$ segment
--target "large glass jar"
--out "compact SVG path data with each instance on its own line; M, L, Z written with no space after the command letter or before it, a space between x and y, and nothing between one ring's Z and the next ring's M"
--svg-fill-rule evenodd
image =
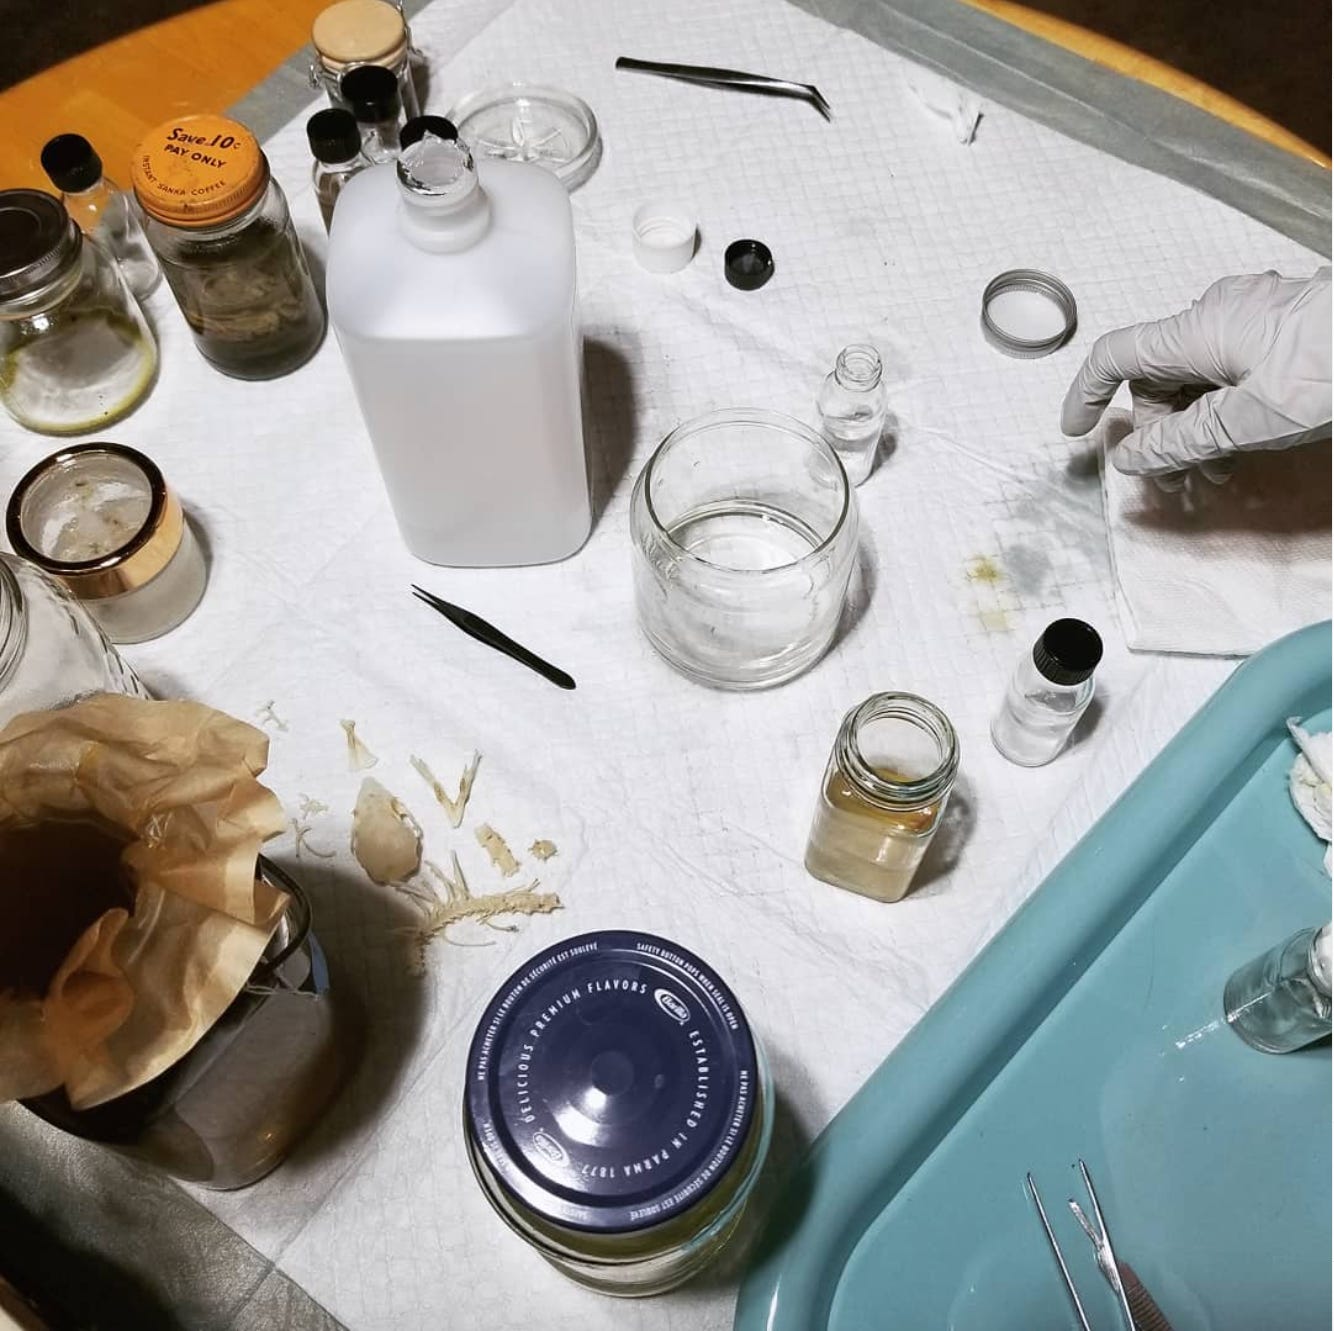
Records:
M346 1065L323 952L311 930L311 910L303 889L276 865L260 857L256 877L288 893L288 907L248 982L219 1018L177 1062L136 1089L87 1110L73 1109L64 1088L21 1102L44 1120L78 1137L102 1143L176 1177L222 1191L248 1186L277 1166L324 1111L341 1082Z
M94 243L87 241L58 199L36 190L0 190L0 401L19 424L38 432L61 435L87 432L124 416L143 398L153 383L158 361L155 339L113 260Z
M294 370L313 355L324 337L325 317L284 197L254 136L242 125L219 115L200 115L164 122L141 142L132 165L133 188L144 217L144 231L202 355L220 372L244 379L270 379Z
M0 728L17 714L60 707L94 693L109 692L149 697L147 690L78 602L34 565L8 555L0 555Z
M904 898L943 817L956 777L959 758L957 736L946 714L927 700L908 693L879 693L846 714L829 758L810 832L805 861L808 872L823 881L888 903Z
M857 552L857 511L844 469L829 444L804 424L763 409L713 412L681 425L662 442L640 474L632 498L631 527L636 603L641 628L657 651L684 674L715 687L751 690L781 683L803 673L824 653L837 630Z
M637 1297L663 1292L696 1275L737 1233L767 1152L773 1121L773 1096L761 1051L733 994L706 963L670 941L637 932L605 931L567 939L535 957L506 981L483 1013L470 1048L464 1110L466 1147L475 1173L488 1200L508 1227L571 1279L604 1293Z

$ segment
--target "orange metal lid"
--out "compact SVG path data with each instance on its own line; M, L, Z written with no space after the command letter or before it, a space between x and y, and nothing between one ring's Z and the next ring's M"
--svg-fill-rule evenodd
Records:
M203 227L221 224L243 213L265 188L269 177L268 163L254 136L240 123L219 115L203 114L170 119L147 134L136 149L131 171L133 189L144 211L166 224L184 227Z

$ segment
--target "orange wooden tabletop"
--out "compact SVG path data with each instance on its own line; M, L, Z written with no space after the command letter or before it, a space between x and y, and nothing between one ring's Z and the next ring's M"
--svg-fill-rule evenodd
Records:
M219 0L123 36L40 73L0 94L0 122L10 127L0 140L0 187L51 187L38 163L41 147L54 133L79 132L89 139L101 156L107 173L122 185L128 184L130 155L145 132L170 116L193 111L220 111L235 102L309 41L312 19L333 0Z
M208 5L125 35L36 75L0 94L0 122L15 129L0 140L0 187L31 186L50 188L37 160L42 145L51 135L66 131L81 132L95 144L110 175L124 185L131 153L145 131L171 115L192 111L220 111L237 100L308 42L312 20L331 0L218 0ZM1175 95L1278 146L1328 166L1330 159L1295 135L1224 94L1148 56L1079 27L1029 9L1010 0L964 0L974 6L1110 68Z

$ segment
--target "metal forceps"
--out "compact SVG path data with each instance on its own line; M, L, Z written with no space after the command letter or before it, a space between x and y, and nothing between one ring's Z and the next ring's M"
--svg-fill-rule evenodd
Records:
M1126 1331L1136 1331L1136 1322L1131 1310L1121 1272L1094 1187L1085 1162L1081 1158L1077 1163L1088 1197L1093 1216L1092 1222L1078 1202L1070 1198L1069 1207L1093 1246L1098 1267L1116 1296ZM1062 1252L1053 1231L1031 1173L1026 1175L1027 1189L1036 1207L1047 1239L1059 1266L1068 1293L1083 1331L1092 1331L1088 1318L1071 1277Z
M808 102L827 120L832 119L832 112L826 100L815 86L730 69L648 61L622 56L615 61L615 68L652 74L707 86L740 90L796 98Z

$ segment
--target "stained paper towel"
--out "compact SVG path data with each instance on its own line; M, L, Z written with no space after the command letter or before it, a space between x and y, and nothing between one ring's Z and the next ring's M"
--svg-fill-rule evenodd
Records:
M590 101L606 141L602 165L573 197L588 368L587 420L598 522L585 550L561 566L499 571L425 569L402 550L333 340L299 373L266 385L224 380L202 364L166 291L151 301L164 358L154 395L114 433L155 457L197 521L213 559L209 591L196 614L166 638L125 651L156 689L192 693L243 718L274 716L268 779L295 815L303 796L328 805L274 856L307 885L338 989L364 1008L369 1029L362 1071L323 1127L274 1176L239 1194L201 1194L206 1203L355 1331L542 1325L543 1331L719 1331L730 1324L735 1281L727 1268L664 1298L623 1304L575 1288L503 1228L474 1185L459 1135L463 1058L488 994L527 956L559 937L605 926L653 929L699 952L730 981L766 1043L779 1097L777 1164L792 1160L1032 889L1034 848L1072 841L1227 671L1219 662L1133 657L1118 637L1096 461L1059 434L1059 404L1096 333L1187 302L1222 272L1312 269L1317 258L1242 215L994 107L965 153L919 110L904 60L775 0L700 0L686 25L654 0L520 0L482 29L459 19L467 0L447 0L414 18L414 36L433 58L431 104L443 111L468 91L516 79L560 85ZM634 626L627 523L629 487L655 444L680 420L717 407L765 405L813 420L815 392L842 345L867 335L885 350L896 445L859 491L863 552L853 597L834 651L809 674L776 691L744 696L714 693L673 674ZM944 707L962 738L961 784L913 896L885 907L812 881L800 863L820 776L841 715L874 689L916 690ZM374 774L422 822L428 858L457 851L474 892L499 886L472 826L485 820L517 848L550 837L561 853L532 872L563 909L433 948L424 979L409 973L410 901L367 882L346 849L360 774L347 771L343 717L380 758ZM1080 615L1105 631L1097 712L1058 762L1019 776L991 747L987 726L1017 657L1060 614ZM1019 363L990 349L977 328L981 292L994 273L1027 265L1061 274L1081 302L1077 340L1045 360ZM798 75L830 97L831 124L804 105L617 73L621 53ZM663 193L690 201L701 222L700 252L669 279L641 271L627 242L634 208ZM508 627L579 680L569 695L463 637L408 593L414 580ZM304 112L265 146L305 240L322 253L324 233L308 183ZM414 754L448 777L477 751L483 754L466 826L455 831L409 763ZM777 274L761 292L737 292L722 280L724 246L748 234L772 247ZM11 484L50 444L4 426L0 483Z
M1278 452L1238 454L1236 471L1225 485L1213 484L1197 468L1187 474L1184 488L1165 493L1148 478L1122 474L1103 455L1104 501L1122 625L1131 649L1236 656L1249 654L1288 633L1331 615L1331 454L1327 442ZM1131 429L1128 414L1111 412L1099 434L1110 449Z

